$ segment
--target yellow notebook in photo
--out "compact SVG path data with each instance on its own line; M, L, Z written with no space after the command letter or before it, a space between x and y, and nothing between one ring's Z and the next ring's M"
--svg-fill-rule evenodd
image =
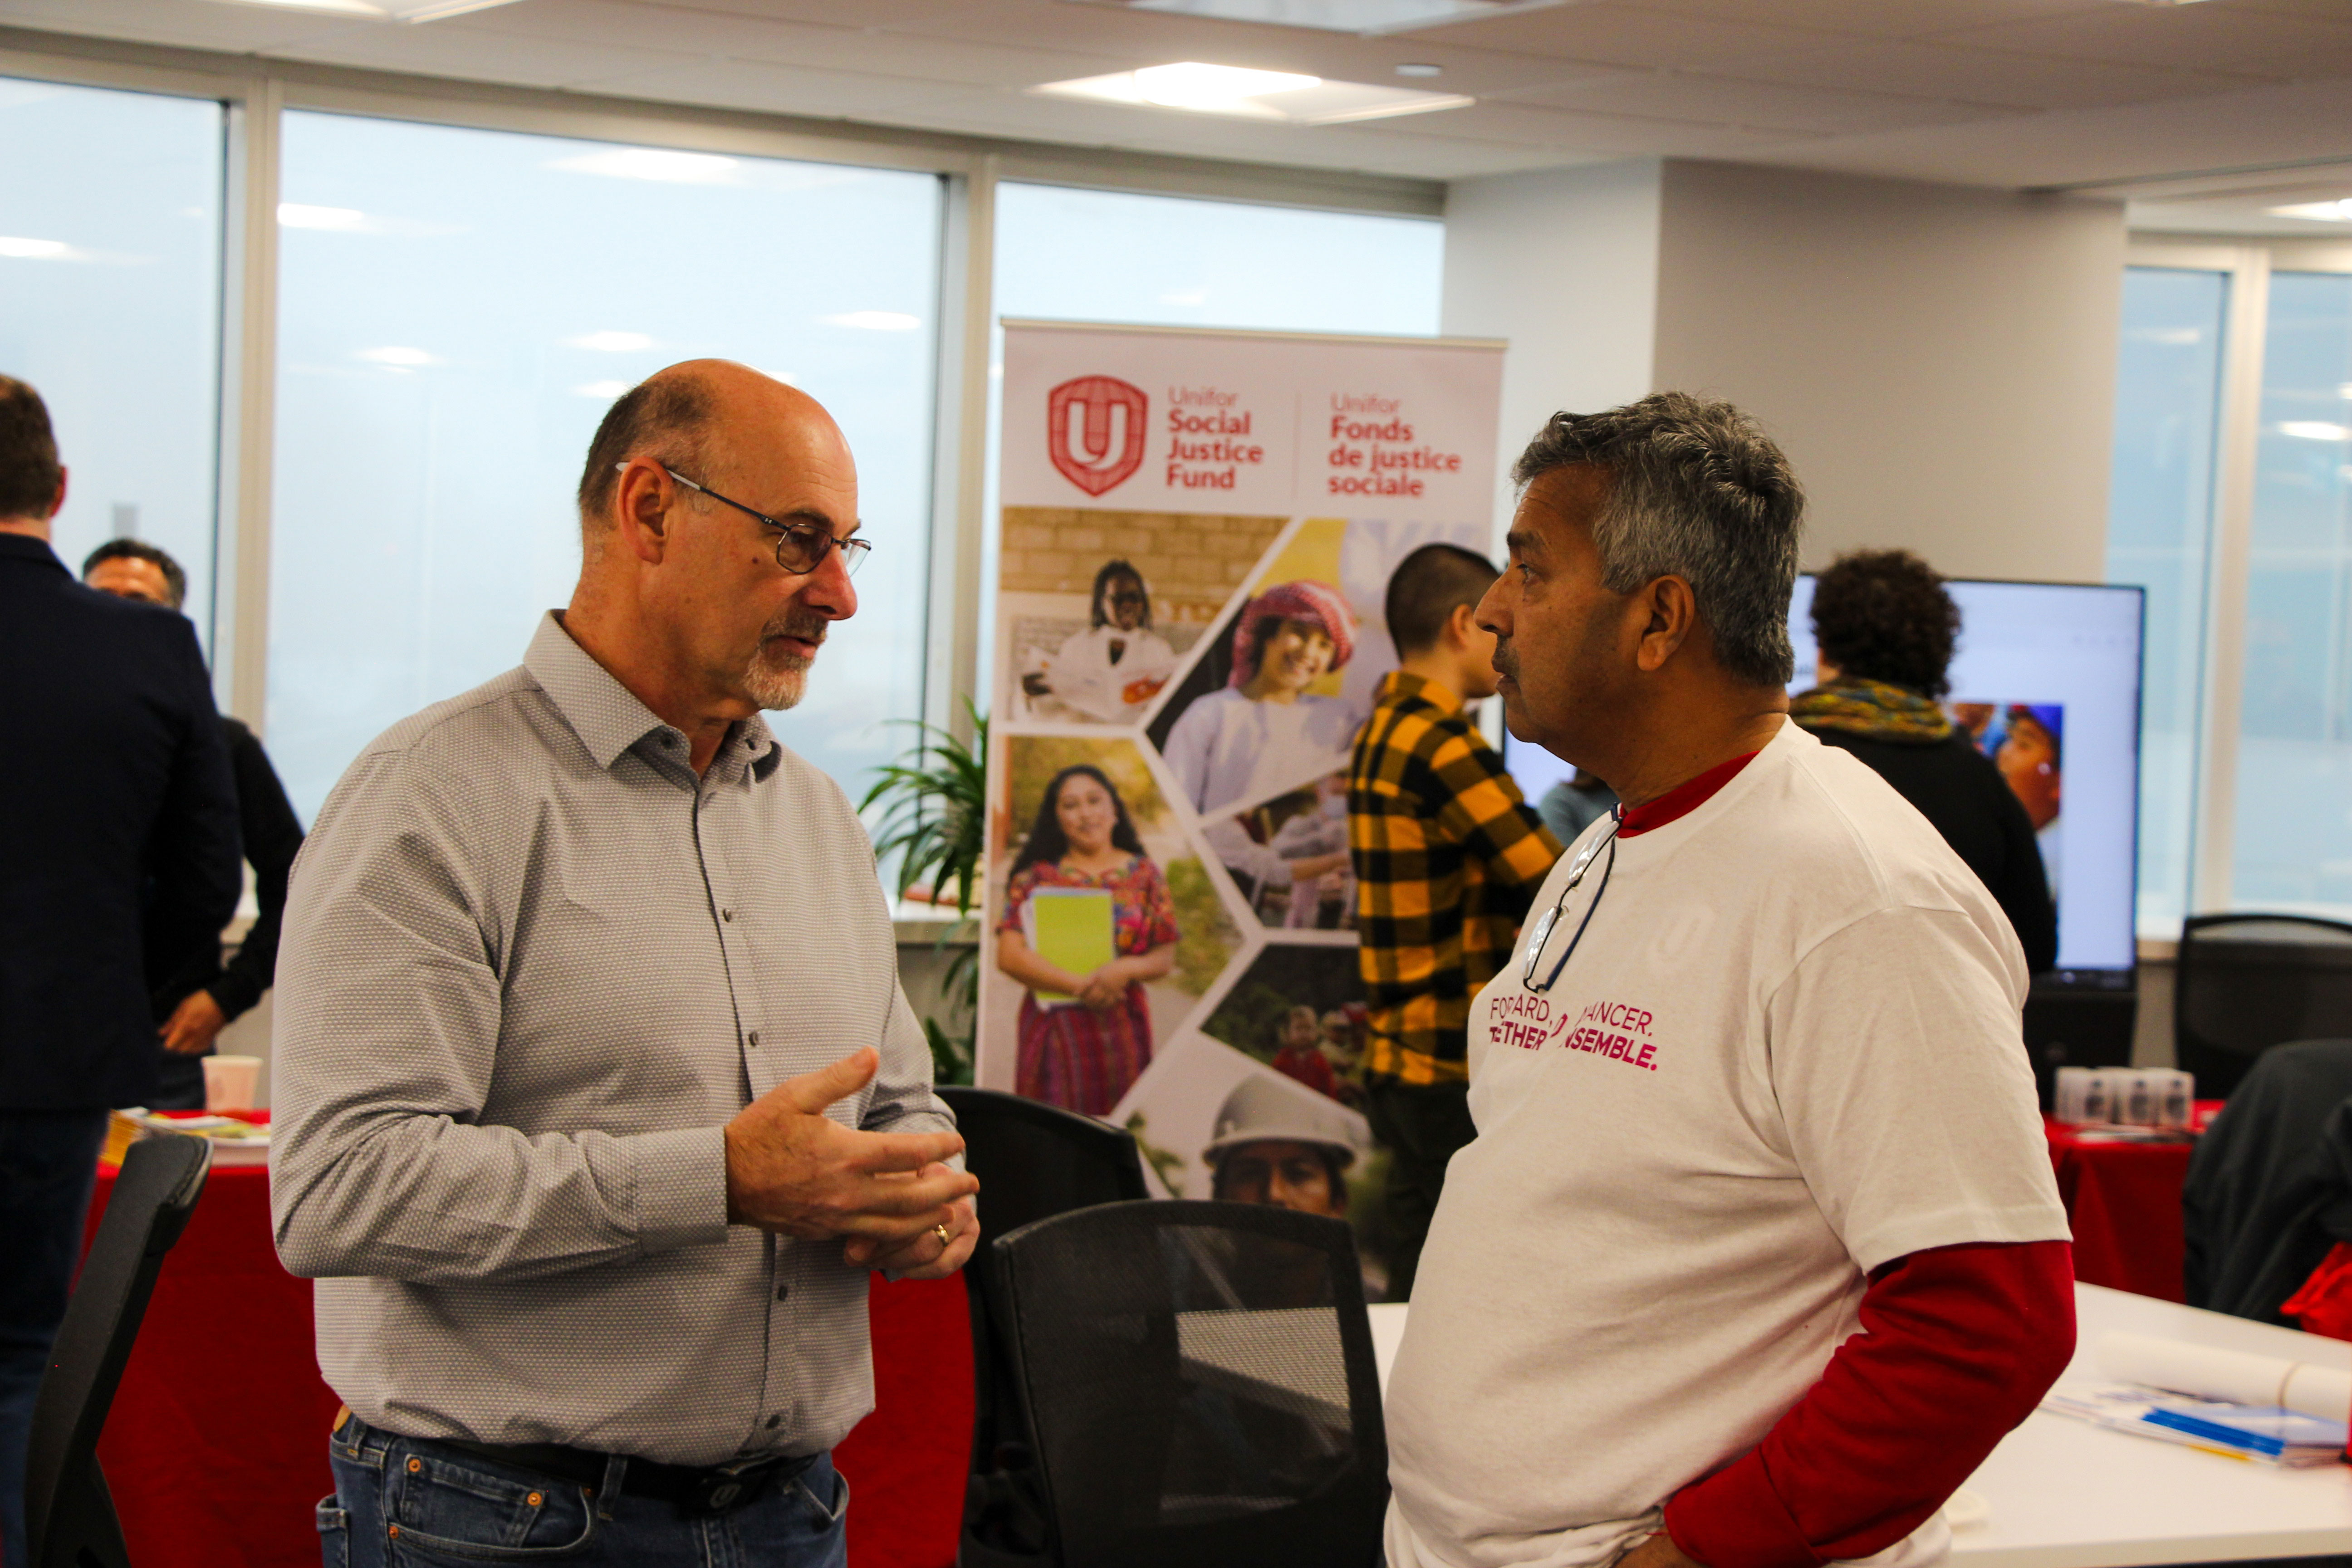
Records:
M1086 976L1116 958L1112 895L1106 889L1041 888L1032 892L1023 912L1024 934L1033 951L1050 963L1076 975ZM1045 1005L1072 1005L1076 999L1066 993L1037 991L1037 1001Z

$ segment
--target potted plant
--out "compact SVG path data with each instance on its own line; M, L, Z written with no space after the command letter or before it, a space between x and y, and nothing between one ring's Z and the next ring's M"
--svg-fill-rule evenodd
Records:
M949 730L917 721L903 721L919 731L917 746L885 767L860 804L861 816L880 810L873 833L877 860L895 864L898 896L955 910L961 918L945 926L936 945L942 949L954 945L941 987L949 1018L967 1021L953 1033L937 1017L923 1018L938 1083L969 1084L972 1079L979 953L972 911L982 898L988 721L966 697L964 704L973 737L968 747Z

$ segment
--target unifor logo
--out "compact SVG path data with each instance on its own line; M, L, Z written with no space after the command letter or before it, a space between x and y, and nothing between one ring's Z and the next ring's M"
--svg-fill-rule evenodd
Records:
M1090 496L1098 496L1120 484L1139 468L1144 457L1149 398L1141 389L1111 376L1091 375L1073 379L1051 389L1048 405L1049 447L1053 464L1065 477Z

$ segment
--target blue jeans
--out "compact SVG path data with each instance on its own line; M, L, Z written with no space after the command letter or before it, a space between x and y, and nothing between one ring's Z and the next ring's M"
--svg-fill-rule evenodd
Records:
M80 1255L85 1220L108 1124L108 1110L0 1110L0 1563L15 1565L29 1563L23 1496L31 1415Z
M317 1506L324 1568L455 1568L458 1565L550 1563L567 1568L846 1568L845 1518L849 1490L825 1455L797 1478L730 1512L709 1518L684 1518L671 1502L621 1494L625 1460L614 1461L600 1489L568 1484L433 1442L383 1433L351 1416L328 1445L337 1491Z

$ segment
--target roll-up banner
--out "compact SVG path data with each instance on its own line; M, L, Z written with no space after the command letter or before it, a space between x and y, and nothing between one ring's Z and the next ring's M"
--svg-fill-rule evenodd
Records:
M1395 658L1383 613L1391 572L1418 547L1444 542L1491 554L1502 343L1484 341L1324 336L1004 321L1001 546L992 669L988 904L977 1063L979 1082L1114 1121L1137 1135L1153 1186L1171 1196L1259 1198L1352 1219L1373 1289L1384 1281L1378 1200L1386 1164L1360 1110L1364 1016L1347 845L1346 776L1352 742Z

